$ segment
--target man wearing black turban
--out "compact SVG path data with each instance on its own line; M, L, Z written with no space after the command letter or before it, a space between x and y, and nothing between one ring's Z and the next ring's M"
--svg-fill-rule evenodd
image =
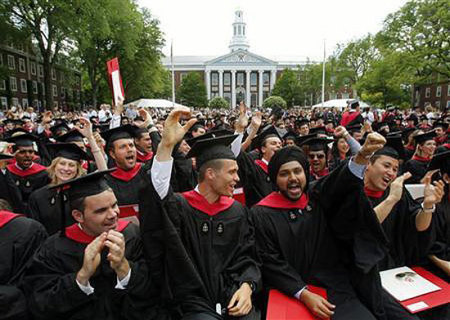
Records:
M268 169L271 180L276 184L277 191L273 192L251 209L255 225L258 252L262 260L262 274L265 285L274 288L291 297L295 297L304 303L313 314L321 318L344 319L375 319L374 314L380 319L387 319L383 309L368 310L360 301L351 283L351 269L356 269L362 274L367 274L376 267L376 262L384 257L386 241L376 218L364 194L362 176L371 154L383 147L385 139L377 133L369 135L364 145L356 156L348 162L343 163L331 173L308 188L309 170L307 158L298 147L286 147L276 152L269 163ZM326 297L313 293L311 286L320 286L326 290Z

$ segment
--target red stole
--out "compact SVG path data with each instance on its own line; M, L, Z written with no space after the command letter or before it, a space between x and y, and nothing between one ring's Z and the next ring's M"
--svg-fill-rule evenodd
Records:
M263 160L257 159L256 161L255 159L255 164L259 166L267 175L268 173L268 166Z
M137 160L140 162L146 162L152 159L153 155L153 152L150 152L145 154L141 152L138 150L136 150Z
M262 206L273 208L284 209L304 209L308 205L309 199L307 194L303 193L299 199L295 201L292 201L286 198L285 196L278 192L273 192L267 196L260 201L257 205Z
M83 159L81 164L83 169L88 170L89 164L89 162L85 160L84 161Z
M359 116L360 113L355 111L356 112L345 112L341 120L341 125L344 126L345 126L350 123Z
M194 190L182 193L182 195L188 202L191 206L200 211L210 216L213 216L221 212L226 210L231 207L235 200L231 198L224 196L220 196L218 200L214 203L209 203L201 194Z
M24 170L20 169L16 164L11 164L7 165L7 169L12 173L16 175L24 178L25 177L36 174L47 169L46 167L41 165L37 163L32 163L32 165L28 168Z
M65 231L66 237L76 242L84 244L88 244L92 242L96 237L87 234L82 230L78 224L79 223L76 223L68 227L66 227ZM121 232L127 227L130 222L131 221L120 220L119 218L118 222L117 231Z
M372 190L366 187L364 187L364 190L365 194L369 197L378 199L381 198L384 193L384 191L378 191Z
M328 168L324 168L324 169L318 172L315 172L311 167L310 172L310 173L316 177L319 177L317 178L323 177L329 174L329 170Z
M116 170L109 174L112 176L120 180L127 182L134 178L139 172L141 168L142 164L140 163L136 163L133 169L126 171L118 167L117 166Z
M24 215L16 214L15 213L5 210L0 210L0 228L1 228L7 224L9 222L14 219Z
M421 162L428 162L432 159L431 158L419 157L421 156L414 155L412 158L412 160L415 160Z

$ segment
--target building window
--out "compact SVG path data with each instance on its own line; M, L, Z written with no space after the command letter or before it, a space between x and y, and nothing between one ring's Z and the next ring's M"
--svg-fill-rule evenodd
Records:
M42 93L45 97L45 91L46 93L45 88L45 84L43 83L41 83L42 91Z
M38 94L38 85L36 81L33 81L32 84L33 94Z
M20 79L21 88L21 92L23 93L27 93L27 81L24 79Z
M430 89L431 88L427 87L425 93L425 97L428 98L430 97Z
M22 100L22 107L26 108L26 107L30 106L28 104L28 99L24 98Z
M257 79L258 77L256 72L252 72L250 76L250 80L251 86L257 86L258 79Z
M13 92L17 91L17 81L15 77L10 77L10 88L12 92L13 90Z
M8 55L8 65L9 69L10 69L14 70L15 68L15 60L14 56L10 55Z
M237 86L244 86L244 73L242 72L238 72L236 76L237 76Z
M264 72L263 75L263 85L265 86L269 86L270 82L270 74L266 72Z
M214 72L212 72L211 75L211 85L214 86L218 86L219 82L219 77L218 73Z
M42 65L38 65L38 75L39 77L43 77L44 73L43 72L43 67Z
M4 80L0 80L0 90L6 90L6 81Z
M241 27L239 24L238 29L238 34L241 35Z
M19 102L18 98L12 98L11 101L13 106L18 106Z
M436 91L436 97L441 97L441 93L442 87L441 86L437 86Z
M0 97L0 103L1 107L6 108L8 108L8 104L7 99L6 97Z
M52 89L53 97L57 97L58 96L57 87L56 85L52 85Z
M20 72L24 73L26 72L25 61L23 58L19 58L19 70Z
M32 75L36 75L36 64L35 62L31 62L30 66L31 72Z
M51 71L51 76L52 80L56 80L56 72L54 68L52 68Z

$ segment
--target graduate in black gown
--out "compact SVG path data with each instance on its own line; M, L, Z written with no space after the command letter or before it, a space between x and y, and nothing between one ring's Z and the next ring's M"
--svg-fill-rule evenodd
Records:
M410 172L412 176L405 182L408 184L419 184L425 175L427 167L436 149L436 142L434 138L437 134L433 131L426 132L428 133L419 134L414 137L416 144L416 150L414 154L411 159L406 162L403 169L404 172Z
M189 108L180 108L172 111L165 123L164 134L151 169L152 186L143 191L141 195L141 229L147 257L150 269L160 270L163 265L163 273L158 276L165 298L171 299L182 319L259 319L259 314L252 305L252 294L260 285L260 275L255 256L253 230L250 223L247 209L231 198L238 179L235 157L240 148L242 136L229 136L200 140L191 149L189 156L195 156L199 170L199 186L193 190L180 194L173 193L170 189L170 173L172 166L171 155L174 147L182 138L196 120L190 120L183 128L178 122L181 116L189 116ZM232 142L232 150L226 146Z
M16 213L22 213L24 209L22 206L23 204L20 190L14 182L11 176L7 172L6 166L8 160L14 159L14 156L6 154L0 153L0 199L6 200L12 207L12 211Z
M425 189L425 198L422 206L415 201L403 185L405 180L411 175L407 172L397 178L399 161L404 151L400 136L388 136L386 147L375 153L371 158L364 177L364 190L389 242L389 250L385 258L378 262L378 269L383 270L405 266L411 266L420 262L431 246L432 234L431 222L435 204L439 202L442 197L444 187L442 181L437 183L434 189L430 187L430 181L427 181ZM417 316L412 315L389 297L385 292L381 292L383 298L389 306L390 318L395 319L418 319Z
M334 142L326 138L319 137L315 137L307 140L302 143L301 146L306 146L307 152L307 156L309 161L310 173L310 177L311 181L317 180L328 175L330 171L328 167L328 150L329 152L328 144Z
M346 240L354 238L355 248L365 246L368 253L372 249L363 241L370 239L377 253L377 242L382 242L383 236L376 220L361 204L364 200L360 195L363 187L361 173L366 162L363 156L380 148L384 140L381 136L373 135L354 160L342 164L326 177L318 181L309 188L310 180L309 162L306 156L298 147L286 147L276 152L269 164L269 173L278 190L269 195L252 208L252 215L255 222L258 252L262 260L262 272L264 284L269 287L277 289L289 296L297 298L305 304L313 314L321 318L342 319L376 319L367 308L359 301L351 284L349 271L342 260L344 254L340 249L338 240L342 237ZM315 285L325 288L327 292L327 300L308 290L308 285ZM359 232L364 233L365 239L359 239ZM356 266L356 261L350 262Z
M149 130L145 128L137 128L135 131L135 135L134 142L135 142L137 158L137 162L144 163L150 162L153 156L152 140L150 136Z
M273 191L273 185L268 174L268 164L275 151L282 147L282 141L274 126L270 125L262 129L260 133L254 138L254 147L260 150L261 158L254 160L254 158L244 151L241 151L237 159L239 170L239 175L244 191L247 207L251 207Z
M30 319L27 305L25 297L20 287L26 266L32 258L34 253L45 239L47 235L44 228L37 222L20 215L11 212L11 206L4 200L0 200L0 251L2 256L0 260L0 320L21 320Z
M23 134L14 136L7 139L8 142L14 143L13 150L15 153L15 162L8 165L7 168L7 173L12 179L21 192L23 213L28 215L28 199L32 192L48 184L49 182L49 178L45 166L43 166L38 163L33 162L33 157L36 155L35 142L39 139L35 136L30 134Z
M77 223L62 229L61 232L49 237L36 253L30 266L27 270L24 283L31 310L36 319L158 319L152 304L154 296L148 270L142 252L142 245L138 227L130 222L119 219L119 211L116 197L104 178L105 171L100 171L54 186L61 192L67 192L73 216Z
M129 125L125 125L101 133L102 137L106 140L106 151L108 155L114 162L115 170L106 176L108 183L115 193L118 200L118 204L120 209L120 217L129 219L136 223L139 212L139 192L145 185L149 183L146 164L136 161L136 148L133 140L136 133L136 127Z

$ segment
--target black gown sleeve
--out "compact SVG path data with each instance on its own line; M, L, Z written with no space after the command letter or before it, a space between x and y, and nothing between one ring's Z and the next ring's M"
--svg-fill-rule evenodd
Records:
M251 210L256 232L256 245L258 255L263 262L261 268L264 286L275 287L288 296L293 296L299 291L307 285L300 275L286 260L282 255L279 245L274 239L277 239L276 232L271 226L271 222L267 218L263 208L259 207L253 207Z

